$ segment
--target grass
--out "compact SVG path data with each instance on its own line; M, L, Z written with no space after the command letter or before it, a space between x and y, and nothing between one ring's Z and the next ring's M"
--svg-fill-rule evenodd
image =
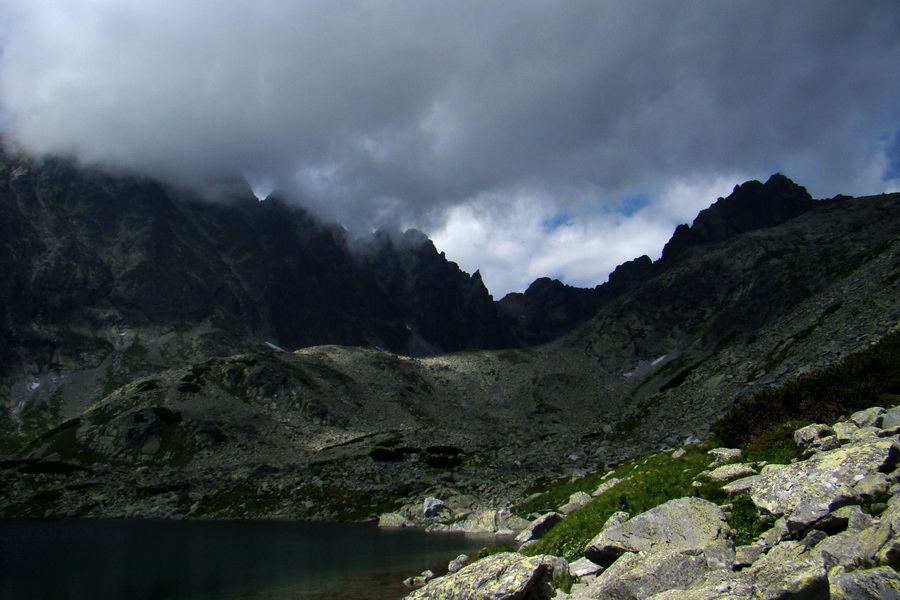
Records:
M900 403L900 331L886 336L877 344L836 364L749 397L737 403L714 425L717 438L686 448L683 456L676 458L669 452L636 458L618 467L608 476L622 479L620 483L570 516L524 552L529 555L552 554L573 560L582 556L583 549L615 511L625 511L634 516L676 498L698 496L719 504L730 503L728 523L734 531L736 545L749 544L769 527L748 498L728 499L721 490L721 484L706 483L697 488L693 484L695 477L712 462L706 451L718 445L743 448L745 461L786 464L801 457L802 452L793 441L793 432L811 422L833 422L855 411L877 405L892 406ZM519 515L552 510L565 503L569 495L578 491L591 492L606 478L601 472L576 481L546 481L525 493L529 500L515 508Z
M677 459L669 452L633 459L616 468L611 476L622 480L604 494L594 499L583 508L575 512L545 535L538 543L526 549L526 555L553 554L572 560L580 558L584 548L611 515L621 510L634 515L647 511L667 501L682 497L696 495L696 490L692 485L695 476L707 467L712 459L706 453L715 445L712 440L685 448L687 453ZM543 496L519 507L517 512L547 503L559 505L568 497L569 490L591 492L599 484L602 477L595 475L547 491Z

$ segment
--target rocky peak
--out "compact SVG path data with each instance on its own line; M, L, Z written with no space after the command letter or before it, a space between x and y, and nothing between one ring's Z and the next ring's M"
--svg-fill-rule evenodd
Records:
M654 262L646 255L619 265L610 275L608 281L592 289L567 286L558 281L543 278L535 281L524 294L510 294L498 303L504 318L522 341L528 344L538 344L548 342L570 331L590 318L607 302L670 268L691 248L723 242L747 232L777 226L803 214L818 205L819 201L813 200L806 190L781 174L774 174L764 183L750 181L737 186L727 198L719 198L714 204L700 212L692 225L680 224L663 250L661 259Z
M782 174L774 174L764 184L754 180L736 186L728 198L719 198L714 204L700 212L691 226L680 225L664 248L661 260L662 266L675 259L690 247L721 242L740 234L781 224L810 210L817 204L803 187L796 184Z

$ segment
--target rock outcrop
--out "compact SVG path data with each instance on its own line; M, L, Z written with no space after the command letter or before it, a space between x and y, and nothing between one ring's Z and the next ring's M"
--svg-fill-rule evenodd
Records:
M675 499L634 517L621 513L614 515L585 550L585 556L571 572L585 581L574 584L571 593L546 589L553 581L541 574L540 565L549 563L547 555L532 558L509 553L474 563L467 577L452 574L432 581L432 590L446 591L446 596L409 596L413 598L520 598L588 600L678 600L820 598L874 599L900 598L900 468L900 433L883 408L875 408L857 413L832 427L817 425L798 430L797 438L805 441L812 454L804 460L785 465L770 465L731 489L748 497L763 517L777 521L752 544L735 548L723 508L699 498ZM818 451L813 445L819 434L836 438L839 448ZM847 427L858 432L842 440L833 432ZM535 581L543 581L544 588L535 588ZM882 428L886 420L891 428Z

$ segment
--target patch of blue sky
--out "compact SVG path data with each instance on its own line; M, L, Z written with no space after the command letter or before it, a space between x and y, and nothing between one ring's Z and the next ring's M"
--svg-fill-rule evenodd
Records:
M886 181L900 178L900 129L895 134L893 139L888 145L886 151L887 164L883 176L883 180Z
M616 212L626 217L630 217L651 203L649 195L642 193L628 194L622 199L615 211Z
M572 216L566 212L559 212L541 222L542 229L546 232L551 232L563 227L572 227Z

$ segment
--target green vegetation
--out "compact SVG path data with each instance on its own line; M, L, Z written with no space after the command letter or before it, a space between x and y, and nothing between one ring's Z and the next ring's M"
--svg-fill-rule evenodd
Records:
M850 356L844 361L794 379L776 388L761 391L738 402L714 425L713 431L723 444L736 447L750 442L775 425L792 420L811 422L832 422L847 414L875 405L896 405L900 399L900 332L894 332L883 337L879 343L864 351Z
M747 498L727 499L719 484L707 483L697 487L692 483L712 462L706 451L716 446L742 447L745 460L784 464L802 456L793 439L793 431L811 422L834 422L850 413L876 405L893 406L900 402L900 331L886 336L876 345L837 364L788 382L780 387L758 393L738 403L716 423L714 430L718 437L687 448L683 456L676 458L669 452L634 459L621 465L609 474L596 473L575 481L546 481L523 494L529 499L515 508L519 515L552 510L565 503L571 494L580 491L591 493L602 481L615 477L622 481L571 515L524 552L530 555L546 553L576 559L613 513L623 511L636 515L676 498L696 495L719 504L730 503L728 523L735 532L735 544L748 544L771 526L762 519L753 503Z
M711 460L707 453L714 446L711 441L687 447L684 455L677 459L669 452L633 459L616 468L611 476L620 479L619 483L581 509L575 512L545 535L537 544L528 548L525 553L532 555L547 553L575 559L580 557L585 546L599 531L608 518L617 511L625 511L634 515L651 509L669 500L697 494L692 485L694 477L708 466ZM602 477L598 474L589 476L581 480L550 489L540 497L519 507L517 512L538 508L545 509L563 504L570 494L579 491L592 492L601 482Z

